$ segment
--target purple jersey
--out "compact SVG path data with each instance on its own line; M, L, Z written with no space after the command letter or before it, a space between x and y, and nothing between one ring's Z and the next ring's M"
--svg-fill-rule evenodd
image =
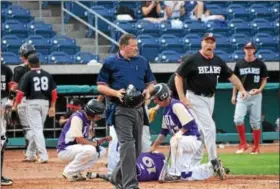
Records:
M194 135L199 137L200 135L199 133L197 124L187 107L182 103L178 100L172 98L170 104L166 107L165 108L163 112L163 121L164 121L161 133L165 136L170 132L174 134L182 128L186 129L187 130L184 134L184 136ZM181 117L181 121L178 116L179 114ZM177 107L178 112L175 112L175 111Z
M90 126L90 122L91 121L87 120L85 112L81 111L78 111L72 114L72 115L66 123L61 132L58 142L57 147L57 151L59 152L63 150L68 146L75 144L77 144L75 140L75 139L72 138L68 136L70 131L70 127L72 118L75 116L79 117L82 120L83 124L82 131L84 139L88 137L88 131Z
M160 173L164 164L165 158L165 156L161 153L141 153L137 160L137 177L138 181L147 181L158 180Z

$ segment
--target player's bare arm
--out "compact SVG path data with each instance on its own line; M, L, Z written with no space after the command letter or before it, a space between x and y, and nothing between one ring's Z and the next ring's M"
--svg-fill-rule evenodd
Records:
M163 142L165 138L166 137L162 134L159 134L156 140L153 144L150 151L153 152L155 151L158 146L162 143L163 143Z
M265 86L267 82L267 76L266 78L262 78L261 84L259 88L257 89L252 89L249 93L252 95L256 95L260 93L261 93Z
M183 84L183 77L182 77L178 74L176 72L175 80L175 84L176 88L180 101L184 103L187 107L190 107L191 105L189 100L185 97L184 93L183 89L184 91Z
M237 90L235 86L233 86L232 95L231 102L234 106L236 103L236 98Z
M106 85L98 85L97 88L99 93L103 94L107 96L116 97L122 102L123 96L124 98L125 90L126 89L115 90Z
M241 82L238 77L234 74L229 78L229 79L234 86L239 90L242 96L242 98L246 99L248 95Z

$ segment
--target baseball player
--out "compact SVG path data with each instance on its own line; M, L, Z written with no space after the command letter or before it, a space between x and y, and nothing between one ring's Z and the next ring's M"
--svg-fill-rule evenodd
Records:
M83 106L83 102L81 100L77 99L71 99L69 104L67 104L67 108L69 108L69 111L66 112L66 114L61 116L58 122L61 127L63 127L68 120L74 111L75 112L79 110L82 110Z
M39 58L34 54L28 55L28 60L31 70L28 72L21 78L15 102L13 108L14 111L16 111L18 105L21 101L24 96L26 97L27 111L26 110L28 124L30 125L30 138L35 141L35 144L40 156L38 160L40 164L41 163L47 163L48 159L48 154L46 149L45 140L43 133L43 128L47 115L51 117L55 116L55 108L57 96L56 85L52 77L49 73L45 71L40 68ZM26 154L27 159L31 159L36 155L29 145L27 149Z
M85 106L84 110L79 110L73 113L72 115L66 123L60 135L59 140L57 146L57 150L59 159L70 162L64 169L63 174L62 172L63 177L71 181L81 181L87 179L81 175L81 171L85 170L91 167L99 158L103 157L106 151L104 147L98 146L103 142L99 141L92 141L88 140L89 136L92 135L92 129L90 129L91 120L93 123L101 118L100 115L104 112L105 108L104 104L92 98Z
M20 48L19 50L19 54L23 64L20 65L14 68L13 84L11 88L11 90L15 93L21 78L22 78L24 74L31 70L30 69L28 65L28 56L31 54L36 53L35 47L28 43L24 43ZM36 146L34 141L32 137L31 136L31 131L30 126L28 122L26 111L27 109L26 98L24 97L21 102L18 106L18 114L21 126L22 126L23 130L24 137L26 138L25 149L25 151L28 147L32 153L32 154L36 154ZM28 158L25 156L24 162L33 162L36 160L36 156L32 157L29 156Z
M176 71L175 82L176 87L180 100L189 108L198 124L201 135L202 134L208 153L208 161L217 159L216 138L216 127L212 117L213 112L214 108L214 98L216 90L216 86L218 82L218 78L221 76L228 78L232 82L234 86L238 88L240 92L240 97L244 99L247 97L247 93L239 79L234 75L232 71L220 57L214 54L214 51L216 47L216 41L215 36L211 33L206 33L203 37L201 44L201 50L185 59ZM187 89L186 96L184 95L183 84L184 79L186 79L187 84ZM200 148L201 158L203 148Z
M169 133L173 134L170 140L171 160L171 165L165 178L165 181L169 182L181 180L203 180L208 178L216 174L220 177L222 181L225 177L225 171L220 160L217 158L212 160L206 164L204 164L197 166L193 166L193 161L197 154L196 152L201 148L202 144L196 121L188 109L183 103L176 99L171 98L169 89L167 85L163 83L155 85L154 89L151 93L151 97L153 98L155 103L164 108L163 113L164 122L163 123L161 132L156 140L152 146L152 151L156 150L156 147L161 144L164 138Z
M244 45L245 58L237 62L235 67L234 72L237 76L243 83L244 87L248 94L248 99L242 99L240 92L237 94L237 90L234 86L231 100L232 104L236 104L234 116L234 120L236 127L236 129L239 135L240 142L238 150L236 152L237 154L242 153L250 147L247 143L245 133L244 117L246 116L247 112L249 112L250 124L253 130L254 147L253 148L251 154L259 154L259 147L261 132L261 123L262 91L267 83L268 73L266 65L260 60L256 58L254 54L256 50L256 46L251 42L249 42ZM236 94L238 95L236 99Z
M6 122L4 118L5 108L7 105L9 93L9 86L10 86L13 74L11 69L8 66L4 65L1 62L1 97L0 122L0 126L1 146L1 185L3 186L7 185L11 185L13 184L13 180L10 179L5 177L2 175L3 171L3 166L4 154L5 148L7 144L6 129Z

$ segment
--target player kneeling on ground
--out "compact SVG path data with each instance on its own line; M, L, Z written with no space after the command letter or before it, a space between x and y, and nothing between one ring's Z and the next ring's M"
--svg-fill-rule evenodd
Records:
M111 139L107 137L98 141L89 141L88 139L89 135L92 130L90 129L91 121L94 122L100 119L100 115L104 113L105 107L103 103L101 103L94 99L93 99L88 102L83 110L75 112L69 119L66 123L60 135L57 147L58 156L62 161L71 161L65 168L63 174L62 172L63 177L71 181L79 181L86 180L86 178L82 176L81 171L85 170L91 167L99 158L103 157L106 151L106 149L98 145Z
M162 129L157 139L154 143L152 147L152 151L156 150L156 147L161 144L164 138L169 132L173 134L170 140L170 151L171 165L167 172L167 174L163 174L163 178L159 178L163 181L169 182L183 180L203 180L208 178L217 174L222 181L225 177L225 171L219 159L215 159L208 163L196 166L194 166L198 163L193 161L200 158L194 158L197 154L196 152L201 148L202 142L200 138L200 133L199 133L197 124L187 107L182 103L178 100L174 99L170 97L170 91L167 85L163 83L155 85L154 89L151 94L151 98L154 99L154 103L158 104L159 106L164 108L163 113L163 120ZM166 161L169 162L169 156Z

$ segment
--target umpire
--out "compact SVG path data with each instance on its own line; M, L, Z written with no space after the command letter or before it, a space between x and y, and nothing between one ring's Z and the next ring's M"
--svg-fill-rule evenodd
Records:
M144 106L135 106L125 103L125 97L126 89L129 85L129 90L137 92L142 96L142 93L147 98L149 98L149 92L153 89L153 85L155 82L154 76L146 59L138 55L138 45L136 37L131 34L124 34L119 40L120 51L104 60L104 62L97 79L98 91L103 94L111 98L110 110L107 116L111 116L112 125L114 125L120 144L120 160L112 174L112 178L111 182L117 187L127 189L138 189L138 184L136 172L136 159L141 151L142 126L144 125ZM138 97L136 97L134 101L138 101ZM127 91L129 94L131 91Z

